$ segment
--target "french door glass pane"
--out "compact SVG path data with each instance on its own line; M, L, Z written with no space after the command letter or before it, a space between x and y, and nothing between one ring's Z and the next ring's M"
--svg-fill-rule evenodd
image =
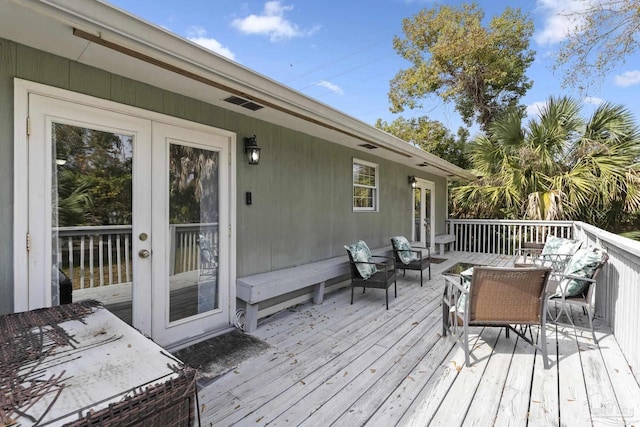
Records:
M422 228L421 213L421 188L415 188L413 192L414 192L414 232L413 241L421 241L421 232Z
M425 215L424 225L425 229L425 241L428 248L431 244L431 210L432 209L431 204L431 189L426 189L424 193Z
M219 295L219 225L219 152L177 144L169 144L169 207L170 259L169 320L172 322L220 308Z
M132 211L133 137L61 123L52 123L52 304L56 305L88 299L98 300L130 325L132 321L132 253L131 249Z

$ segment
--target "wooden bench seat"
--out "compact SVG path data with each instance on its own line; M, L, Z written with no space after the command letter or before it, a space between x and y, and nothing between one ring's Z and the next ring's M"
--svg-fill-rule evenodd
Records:
M438 244L439 246L439 254L441 257L444 253L445 248L446 244L455 242L455 235L453 234L442 234L440 235L436 235L434 238L434 243Z
M246 332L254 332L257 327L259 304L267 300L298 290L313 286L313 302L320 305L323 300L326 281L344 276L347 278L349 274L349 263L346 255L299 266L258 274L237 279L237 298L246 302Z
M259 304L273 298L281 296L302 289L313 286L313 302L320 305L323 301L326 281L342 279L348 280L350 273L350 265L347 255L344 255L298 266L237 278L236 283L236 297L246 303L245 332L254 332L257 328ZM391 247L385 247L371 250L374 255L392 256Z

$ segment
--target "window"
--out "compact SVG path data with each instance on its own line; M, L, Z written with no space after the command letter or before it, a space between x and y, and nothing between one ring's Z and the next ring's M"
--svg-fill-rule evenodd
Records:
M378 186L377 167L378 165L360 160L354 158L353 163L353 207L354 211L376 211L378 208Z

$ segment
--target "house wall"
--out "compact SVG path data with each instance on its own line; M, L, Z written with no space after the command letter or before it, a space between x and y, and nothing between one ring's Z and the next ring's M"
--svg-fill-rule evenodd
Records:
M409 235L411 231L411 192L406 176L413 175L436 183L436 233L444 232L446 206L445 179L427 174L408 166L389 161L375 156L375 151L361 152L306 134L278 126L146 84L135 81L0 38L0 170L0 178L3 190L0 194L0 285L0 314L13 312L13 175L13 78L16 77L145 109L236 132L238 137L237 152L237 252L236 257L238 277L306 263L344 254L343 245L362 238L373 248L389 245L391 235ZM352 212L352 161L353 157L379 164L379 212ZM260 165L248 165L244 158L242 138L255 134L262 150ZM245 194L248 190L252 193L253 205L245 205Z

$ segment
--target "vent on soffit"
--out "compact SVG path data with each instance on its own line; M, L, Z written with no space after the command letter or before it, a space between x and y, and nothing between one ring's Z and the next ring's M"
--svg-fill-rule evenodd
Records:
M373 149L379 148L377 146L367 143L365 144L360 144L359 146L372 150Z
M423 163L416 165L420 167L424 167L431 166L428 163L424 162Z
M246 99L240 97L234 96L228 96L230 97L224 99L224 101L237 105L241 106L250 110L255 111L256 111L265 107Z

